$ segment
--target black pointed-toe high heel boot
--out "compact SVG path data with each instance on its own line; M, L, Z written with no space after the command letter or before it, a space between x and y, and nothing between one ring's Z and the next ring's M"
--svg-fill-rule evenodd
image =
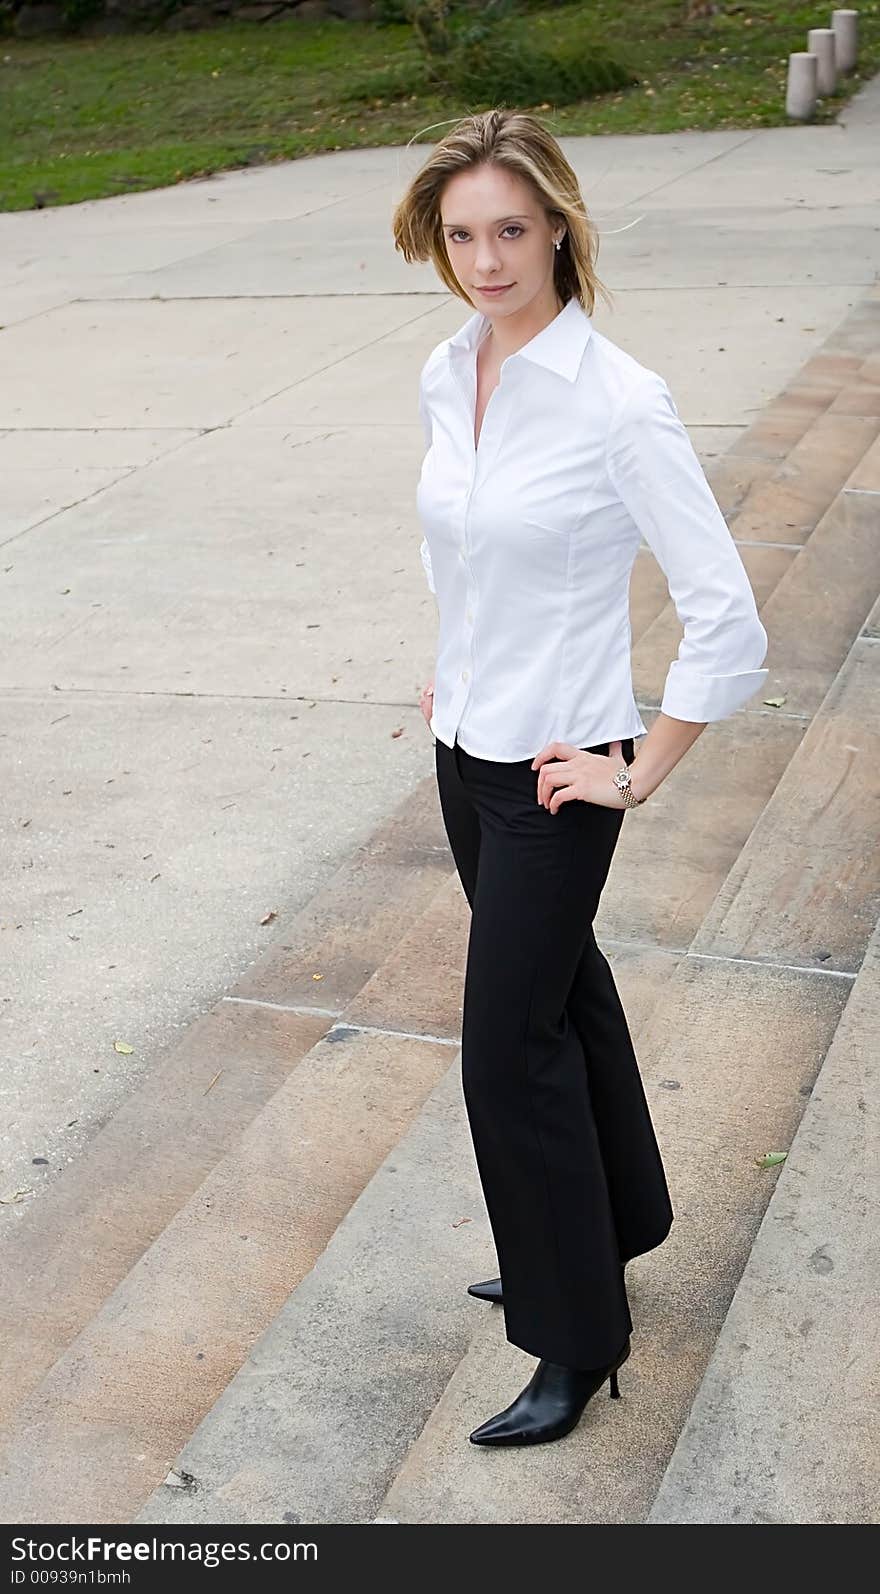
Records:
M468 1286L468 1293L478 1298L500 1303L502 1302L502 1282L500 1277L495 1279L473 1284Z
M473 1284L467 1287L469 1293L477 1298L496 1303L503 1304L502 1282L501 1277ZM621 1270L625 1275L626 1262L621 1262Z
M611 1398L619 1398L617 1371L630 1354L630 1335L610 1365L601 1368L584 1370L540 1360L528 1384L512 1404L474 1430L469 1437L472 1443L491 1445L518 1445L545 1442L564 1436L576 1426L589 1400L608 1378Z

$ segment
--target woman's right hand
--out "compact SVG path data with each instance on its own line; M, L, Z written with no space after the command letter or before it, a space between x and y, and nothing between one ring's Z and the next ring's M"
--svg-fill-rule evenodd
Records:
M426 723L430 724L433 711L433 682L429 682L422 690L419 701L421 710Z

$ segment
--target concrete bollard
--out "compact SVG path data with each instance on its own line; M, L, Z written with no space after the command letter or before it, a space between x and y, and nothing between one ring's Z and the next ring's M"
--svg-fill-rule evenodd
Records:
M849 73L855 70L858 56L858 11L854 9L837 9L832 12L832 29L835 35L835 51L837 68L839 72Z
M815 53L807 52L790 52L788 63L788 74L786 100L786 112L788 116L802 120L809 120L815 113L817 93L817 58Z
M836 46L836 36L832 28L815 28L808 31L808 52L817 55L817 93L821 96L834 95L837 85Z

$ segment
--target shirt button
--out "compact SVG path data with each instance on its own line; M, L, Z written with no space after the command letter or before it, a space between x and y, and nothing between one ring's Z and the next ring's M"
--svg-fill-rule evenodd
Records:
M467 669L466 669L461 672L461 677L464 682L468 680L469 673Z
M466 612L466 619L469 623L473 621L473 616L472 612L469 608Z

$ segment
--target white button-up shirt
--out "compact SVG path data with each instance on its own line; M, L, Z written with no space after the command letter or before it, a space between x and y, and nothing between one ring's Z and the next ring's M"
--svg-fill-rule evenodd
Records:
M582 747L646 734L632 689L628 582L642 537L661 564L684 633L677 658L670 663L660 707L669 716L700 723L722 718L742 705L764 684L767 637L743 563L665 381L599 332L577 299L570 299L550 324L503 361L475 449L476 351L492 324L479 310L431 351L422 369L418 391L426 448L416 491L423 567L440 614L431 731L442 741L484 759L509 762L531 758L553 739Z

